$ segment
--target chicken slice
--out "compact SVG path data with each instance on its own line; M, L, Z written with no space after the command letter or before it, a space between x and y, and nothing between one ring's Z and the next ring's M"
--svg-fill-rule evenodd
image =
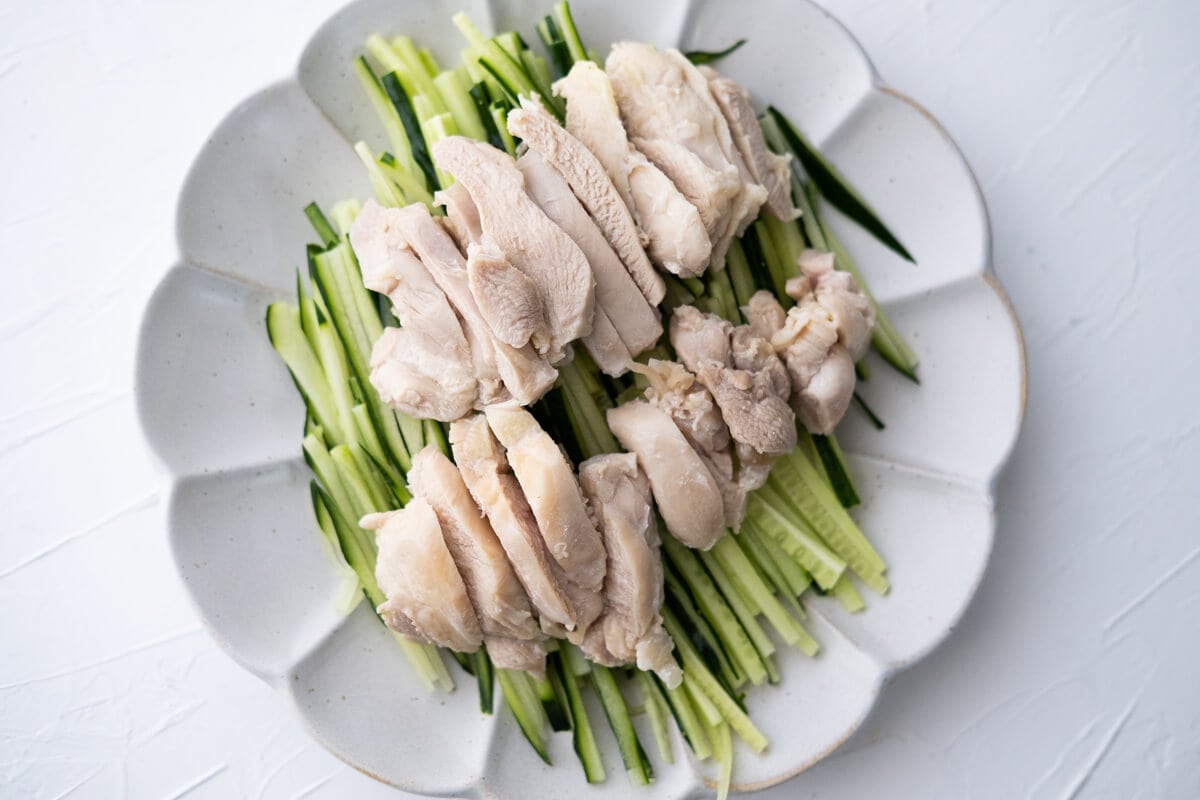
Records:
M566 180L535 151L529 150L516 161L525 178L526 190L540 208L578 244L591 266L596 286L596 304L606 314L630 353L636 356L654 345L663 332L658 311L649 305L603 234L572 192Z
M791 195L790 157L773 153L768 149L758 120L746 89L734 80L708 67L699 67L699 71L706 77L711 94L724 115L736 148L749 169L754 180L767 190L766 209L779 220L790 221L800 216L800 210L793 206Z
M653 268L642 245L636 224L601 163L591 151L554 120L537 99L522 98L522 106L509 112L508 125L511 133L522 138L527 145L563 176L576 196L594 220L649 304L656 307L665 296L665 282Z
M580 465L579 482L603 537L607 558L607 569L604 581L605 611L592 629L600 628L603 635L603 651L591 635L585 639L583 649L614 657L624 664L636 662L639 669L655 671L670 687L678 686L682 673L672 654L673 644L662 626L661 608L664 597L663 574L655 516L651 504L651 487L634 454L597 455Z
M470 244L479 241L482 237L482 228L478 211L465 186L456 182L439 191L434 194L434 204L444 207L446 214L441 221L455 240L460 250L466 253Z
M514 348L494 339L471 293L465 260L446 231L434 221L424 204L413 204L402 209L398 222L409 245L418 255L460 315L470 345L479 385L479 404L484 405L505 400L510 396L525 405L534 402L552 386L558 375L546 360L539 357L532 347Z
M432 507L417 497L401 510L368 515L359 522L363 529L374 530L378 553L375 572L379 586L387 598L376 610L390 627L408 638L450 648L459 652L474 652L482 641L481 628L460 573L445 543L440 523Z
M514 267L495 243L486 236L468 245L466 266L469 288L481 313L495 337L505 344L518 348L532 342L535 348L547 349L548 344L547 321L537 287L524 273Z
M639 464L648 476L657 506L670 533L687 546L702 549L709 549L724 532L724 508L719 485L707 466L669 415L664 411L644 401L626 402L606 412L609 427L625 449L635 454Z
M566 129L596 155L644 234L647 253L653 262L682 277L697 277L707 269L712 249L708 234L698 211L663 172L630 143L620 116L610 80L600 67L589 61L579 61L574 65L569 73L554 84L554 93L567 99Z
M528 502L499 444L494 437L483 414L455 421L450 427L449 436L456 462L469 491L491 524L545 629L546 621L572 629L576 627L576 615L564 588L567 581L560 568L550 555Z
M605 64L625 126L635 146L660 168L699 211L712 246L710 264L722 264L730 241L739 229L748 224L766 197L766 190L754 182L747 169L742 168L726 122L710 92L705 78L677 49L659 51L649 44L623 42L615 44Z
M367 287L388 296L405 330L389 329L373 344L370 380L386 403L411 415L442 420L454 419L468 412L476 401L477 387L471 353L458 316L424 265L410 249L399 228L396 209L386 209L370 199L352 225L351 236Z
M538 290L546 316L548 335L544 353L552 364L563 358L566 344L588 333L591 329L594 304L594 283L591 270L582 251L526 194L524 178L510 155L485 143L453 135L433 145L433 154L440 168L450 173L466 187L478 211L483 235L494 240L512 265L529 277Z
M445 341L417 329L386 327L371 349L369 381L386 404L416 418L452 421L470 412L478 398L478 382L470 363L453 358L453 348L447 346Z
M487 421L495 436L505 448L508 461L535 518L540 532L551 557L560 568L567 583L566 592L576 614L576 627L567 637L578 643L603 608L601 591L606 567L602 539L589 516L577 481L570 464L557 444L540 426L530 413L518 407L493 405L485 409Z
M584 345L601 370L606 374L615 377L625 374L633 360L633 356L621 338L618 331L603 308L597 306L592 332L582 340Z
M454 464L434 446L430 445L413 457L408 479L413 495L427 501L437 515L447 547L458 568L479 621L484 640L491 651L493 642L514 639L535 642L544 637L533 616L529 600L489 522L484 518ZM493 661L501 668L529 669L524 657L504 661L493 651ZM507 648L506 653L523 654L520 649Z
M647 365L633 368L646 377L650 385L645 394L650 402L667 413L677 425L711 473L720 490L726 526L738 529L744 517L746 508L746 492L734 473L730 431L711 393L685 368L676 362L651 359Z

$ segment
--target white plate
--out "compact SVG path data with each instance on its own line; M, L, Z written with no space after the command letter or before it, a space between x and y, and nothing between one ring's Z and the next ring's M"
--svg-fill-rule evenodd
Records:
M538 762L505 711L484 719L469 681L450 695L428 695L418 686L400 653L364 605L346 619L333 611L335 583L309 511L306 468L298 456L303 407L263 328L265 305L293 295L294 274L311 235L300 209L309 201L369 196L369 186L348 142L362 137L382 149L382 137L348 67L368 31L407 32L449 64L462 46L443 3L361 0L340 11L317 32L302 56L297 74L249 98L222 122L196 160L178 203L179 262L165 277L145 312L138 358L138 397L143 428L171 480L168 526L178 567L205 623L230 656L285 694L318 739L356 768L399 787L421 793L509 797L582 795L585 784L565 734L553 737L554 769ZM814 5L793 1L745 3L608 1L576 4L576 20L591 47L628 37L689 49L716 49L743 35L751 41L720 67L794 118L850 178L916 257L919 267L901 261L842 218L832 222L920 358L921 387L912 386L878 361L863 393L889 425L876 433L852 410L840 433L865 502L853 512L891 565L892 592L855 617L820 599L810 602L812 630L824 647L815 660L790 651L781 659L782 685L749 692L750 713L772 742L763 756L739 749L734 772L737 788L761 788L796 774L828 754L858 728L890 675L920 658L950 633L973 594L989 556L993 534L992 483L1016 436L1023 410L1025 371L1019 327L989 268L990 242L986 213L974 179L949 137L924 110L879 83L868 60L843 27ZM551 2L475 2L464 8L481 25L530 33ZM675 798L695 794L712 775L681 757L668 766L655 757L656 783L634 797ZM610 779L587 796L630 796L613 747L605 752Z

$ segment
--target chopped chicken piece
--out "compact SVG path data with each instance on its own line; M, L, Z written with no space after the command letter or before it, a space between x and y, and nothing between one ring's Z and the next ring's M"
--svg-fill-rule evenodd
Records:
M461 252L466 253L470 244L479 241L482 237L482 228L478 211L465 186L456 182L439 191L434 194L434 204L445 208L446 215L441 220L458 245Z
M709 264L721 264L733 236L750 222L767 196L766 189L755 183L734 145L727 122L712 96L706 79L677 49L659 51L649 44L623 42L615 44L606 62L606 70L611 81L625 127L636 146L669 177L700 213L713 248Z
M596 307L592 332L582 340L589 353L603 372L614 377L625 374L633 360L632 354L621 339L618 331L603 308Z
M670 533L687 546L702 549L709 549L725 530L724 508L719 485L707 466L669 415L664 411L644 401L633 401L609 410L606 414L610 429L625 448L636 455L638 462L649 478L657 505Z
M534 402L552 386L558 373L529 346L514 348L494 339L470 291L465 259L447 232L435 222L423 204L414 204L399 210L397 221L409 245L417 254L460 315L471 348L476 376L479 380L479 406L502 401L510 396L525 405Z
M758 290L749 300L746 306L742 309L745 314L752 332L760 338L770 341L774 334L785 325L786 312L773 293L765 290Z
M675 310L670 327L671 342L684 364L712 394L735 441L744 444L765 455L780 455L790 452L796 445L794 418L782 391L786 384L784 367L767 341L756 336L748 326L736 331L729 322L713 314L706 314L691 306L682 306Z
M480 311L495 337L506 344L518 348L530 343L544 351L548 346L548 325L537 287L526 274L515 268L491 239L485 236L468 245L466 266L469 287Z
M597 156L643 232L647 253L653 262L682 277L698 277L708 268L712 246L698 211L663 172L630 143L622 123L610 80L600 67L589 61L578 61L568 74L553 85L554 92L567 100L566 128Z
M799 304L810 291L818 303L830 312L838 331L838 340L849 352L852 359L857 360L863 357L869 347L871 334L875 323L874 309L868 296L859 287L852 274L834 269L834 257L832 253L812 250L801 252L798 263L805 277L788 281L787 291Z
M580 465L579 481L604 540L607 557L607 569L604 581L605 610L584 641L584 652L597 651L602 659L606 656L618 659L621 664L636 663L640 669L655 671L671 688L679 685L682 673L672 654L673 644L663 628L660 611L664 598L663 575L655 517L651 504L651 488L634 455L626 453L594 456ZM602 632L602 642L597 641L592 632L598 629Z
M529 277L537 287L545 313L548 335L543 352L552 364L562 359L567 344L591 331L594 303L594 283L590 267L583 253L571 238L542 211L526 193L524 178L511 156L485 143L458 136L451 136L433 145L433 154L440 168L450 173L466 187L478 211L483 235L496 243L512 265Z
M483 414L455 421L450 427L449 436L455 459L470 493L490 522L545 629L545 622L556 623L568 629L576 628L576 616L565 589L566 579L558 565L550 555L528 502L499 444L494 437Z
M791 188L790 156L778 155L769 151L746 89L734 80L708 67L698 67L708 81L710 92L727 121L731 135L739 153L748 167L755 182L764 186L768 193L765 205L768 211L779 220L790 221L800 216L800 211L792 205Z
M572 192L566 180L535 151L529 150L516 161L525 178L526 190L539 207L579 245L592 269L595 285L597 311L603 311L624 344L628 354L637 355L654 345L663 332L659 313L649 305L603 234ZM590 351L605 350L589 343L585 336ZM619 372L608 374L622 374L626 367L621 363ZM615 359L606 358L610 364Z
M732 349L730 339L733 328L731 323L713 314L706 314L694 306L679 306L673 312L669 327L669 339L681 362L694 373L699 364L708 361L726 365L732 363Z
M643 248L636 225L630 213L597 157L577 139L555 121L537 99L522 98L522 106L509 112L508 125L511 133L519 137L565 178L574 193L595 221L650 305L656 307L665 296L665 283L652 266Z
M378 549L376 579L387 600L376 609L389 627L408 638L450 648L459 652L475 652L483 640L480 625L461 576L443 538L442 528L432 506L417 497L401 510L367 515L359 522L362 528L374 531Z
M537 522L540 533L552 558L561 569L567 583L566 590L576 614L576 627L566 637L577 644L603 608L601 591L606 567L602 539L589 516L577 481L569 463L559 446L539 425L530 413L518 407L493 405L485 409L486 418L495 436L505 448L508 461Z
M400 328L386 327L371 349L369 381L386 404L416 418L452 421L470 412L478 397L478 383L469 360L464 362L453 357L453 350L445 341L415 328Z
M455 465L432 444L413 457L408 479L413 495L427 501L437 515L447 547L458 568L478 618L485 642L491 651L493 642L513 639L535 641L544 637L533 617L528 598L490 524L482 515ZM520 648L506 648L503 653L521 656L508 662L493 651L492 660L501 668L530 669Z
M800 420L811 433L830 434L851 403L856 378L853 359L847 349L838 342L838 332L831 314L811 298L789 310L784 327L772 337L772 346L781 354L790 374L793 388L793 407Z

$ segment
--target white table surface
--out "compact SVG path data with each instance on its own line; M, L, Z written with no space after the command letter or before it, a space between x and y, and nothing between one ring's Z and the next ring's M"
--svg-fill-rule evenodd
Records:
M859 735L820 766L762 797L1200 797L1200 510L1200 342L1196 316L1200 296L1200 4L1193 1L830 0L829 7L859 38L888 82L929 107L960 144L983 186L993 221L995 267L1024 325L1029 357L1029 409L1018 449L998 488L999 527L994 556L979 594L953 638L924 662L896 679ZM327 0L9 3L0 8L0 263L5 280L0 319L0 780L4 797L393 798L400 796L349 769L314 745L271 690L226 659L201 629L168 559L158 474L139 437L132 390L134 333L149 292L173 258L173 200L191 159L222 115L247 94L290 71L307 36L338 4Z

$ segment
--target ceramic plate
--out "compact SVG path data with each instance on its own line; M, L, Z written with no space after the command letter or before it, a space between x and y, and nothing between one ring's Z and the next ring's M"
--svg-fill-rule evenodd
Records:
M361 0L344 8L316 32L302 55L297 73L249 98L222 122L195 161L178 203L179 262L168 272L145 311L138 361L138 399L145 434L169 476L168 527L179 572L212 634L235 660L279 689L318 739L340 758L379 779L414 792L488 797L569 796L679 798L702 792L711 772L683 758L655 765L656 783L632 793L610 748L608 783L587 790L566 734L553 737L554 769L539 762L505 711L482 718L471 686L447 695L427 695L366 605L344 618L334 611L335 579L310 513L307 469L299 456L303 405L264 331L264 309L270 301L294 297L293 279L311 235L301 209L308 202L370 195L366 178L348 143L363 138L380 150L385 144L348 66L368 31L408 33L451 64L462 45L442 3ZM743 35L750 41L720 67L792 117L848 176L917 258L918 266L901 261L841 217L831 220L888 311L921 357L919 388L879 363L862 392L888 425L876 433L853 410L839 431L864 501L853 513L889 563L893 591L853 617L820 597L809 600L810 629L823 646L814 660L790 651L781 658L782 684L748 693L749 710L772 744L761 757L741 749L736 755L735 786L759 788L793 776L827 755L858 728L890 675L920 658L951 632L975 590L989 556L994 529L992 483L1015 438L1023 412L1025 374L1019 328L989 269L990 241L985 207L971 173L946 133L919 106L880 84L867 58L846 31L819 7L795 0L744 3L578 1L575 16L588 44L603 51L609 42L629 38L692 49L716 49ZM482 26L531 32L551 2L473 2L461 5Z

